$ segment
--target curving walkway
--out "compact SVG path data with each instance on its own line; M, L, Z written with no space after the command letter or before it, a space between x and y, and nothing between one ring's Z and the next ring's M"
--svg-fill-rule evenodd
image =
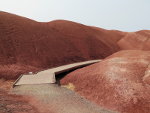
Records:
M81 62L65 65L61 66L54 68L53 68L39 72L35 74L31 74L21 75L15 82L13 86L14 87L18 85L33 84L37 84L52 83L56 83L56 78L54 77L61 73L67 72L71 70L72 70L85 66L102 61L100 60L91 60L89 61Z
M19 78L14 84L15 87L13 89L11 93L26 96L32 96L36 98L40 102L44 104L41 104L44 109L46 108L47 109L50 111L55 111L55 113L115 113L102 108L82 97L76 93L75 92L63 87L58 86L60 85L54 84L50 84L56 82L55 77L56 76L63 73L72 70L88 65L101 61L99 60L91 60L93 61L89 61L71 64L54 68L48 70L42 71L36 74L30 75L24 75Z

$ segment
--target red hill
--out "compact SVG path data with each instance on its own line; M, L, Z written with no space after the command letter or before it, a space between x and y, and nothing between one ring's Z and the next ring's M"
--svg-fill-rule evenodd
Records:
M102 61L103 62L97 63L92 65L75 71L69 74L63 79L61 81L62 85L63 84L73 83L75 86L75 90L80 94L90 100L93 101L99 105L107 108L113 110L118 111L122 113L149 113L150 109L150 102L149 104L150 96L150 85L149 87L150 81L150 72L149 68L150 64L150 51L145 51L129 50L125 50L127 51L123 51L116 53Z
M148 30L144 30L136 32L128 33L119 41L118 42L119 47L122 49L127 49L134 50L132 49L137 50L135 49L144 50L150 50L150 31Z
M37 22L24 17L22 17L4 12L1 11L0 14L0 67L3 67L0 70L0 77L4 77L8 79L10 75L10 78L17 78L20 74L31 71L35 71L62 65L82 61L96 59L102 59L122 49L135 49L150 50L150 44L149 31L141 31L133 33L122 32L115 30L107 30L95 27L88 26L81 24L69 21L63 20L59 20L48 22Z
M15 64L21 70L33 70L29 67L39 68L32 71L37 70L43 68L49 68L66 64L82 61L94 59L99 59L104 58L119 50L119 46L115 43L124 35L122 32L114 31L110 31L98 28L98 29L93 27L87 26L77 23L69 21L61 20L54 21L46 23L38 22L22 17L4 12L0 12L0 61L1 67L9 64L9 67L14 67ZM14 76L8 70L14 70L14 68L8 68L0 69L1 77L7 75ZM21 72L19 70L19 75Z

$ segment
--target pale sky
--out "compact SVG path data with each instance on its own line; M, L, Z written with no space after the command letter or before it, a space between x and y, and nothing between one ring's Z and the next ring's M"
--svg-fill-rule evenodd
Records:
M62 19L69 20L92 26L95 26L107 29L114 29L126 31L135 31L145 29L150 30L150 0L0 0L0 11L4 11L22 16L42 22L46 22L51 21L57 19Z

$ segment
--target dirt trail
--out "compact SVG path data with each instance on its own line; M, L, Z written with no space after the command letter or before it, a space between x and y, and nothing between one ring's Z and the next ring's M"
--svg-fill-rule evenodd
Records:
M65 88L59 86L55 84L41 84L39 85L26 85L18 86L13 89L12 93L24 95L33 96L40 100L42 103L47 105L46 107L51 110L51 109L55 111L57 113L114 113L116 112L112 112L99 107L93 103L80 96L74 92Z

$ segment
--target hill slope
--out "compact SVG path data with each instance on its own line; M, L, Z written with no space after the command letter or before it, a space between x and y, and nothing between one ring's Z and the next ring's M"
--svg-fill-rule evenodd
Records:
M73 83L75 87L75 89L78 93L92 101L93 101L99 105L107 108L113 110L123 113L149 113L150 109L150 102L149 104L150 96L149 98L150 92L150 85L149 87L150 81L150 67L150 51L149 51L127 50L116 53L102 61L103 62L97 63L92 65L75 71L69 74L63 79L61 80L61 84L64 84Z
M120 39L123 35L122 32L109 31L102 29L97 29L93 27L87 26L77 23L72 22L70 21L60 20L44 23L37 22L26 18L4 12L0 12L0 63L2 68L4 65L9 65L9 67L13 67L14 64L22 68L19 70L30 70L35 71L29 68L32 66L38 68L34 70L36 70L45 68L49 68L66 64L82 61L94 59L99 59L104 58L109 55L119 50L119 46L116 44L116 40ZM5 72L9 69L5 67L4 72L0 70L1 76L9 75L9 72ZM23 68L26 67L27 69ZM14 70L14 68L11 69Z
M115 30L107 30L95 27L85 25L69 21L63 20L59 20L48 22L37 22L24 17L22 17L4 12L0 11L0 68L1 66L0 73L0 77L4 77L8 79L11 74L11 78L17 78L20 74L31 71L37 71L39 70L53 67L67 64L81 61L97 59L102 59L122 49L131 49L150 50L150 31L141 31L133 33L122 32ZM17 69L14 70L15 66Z

